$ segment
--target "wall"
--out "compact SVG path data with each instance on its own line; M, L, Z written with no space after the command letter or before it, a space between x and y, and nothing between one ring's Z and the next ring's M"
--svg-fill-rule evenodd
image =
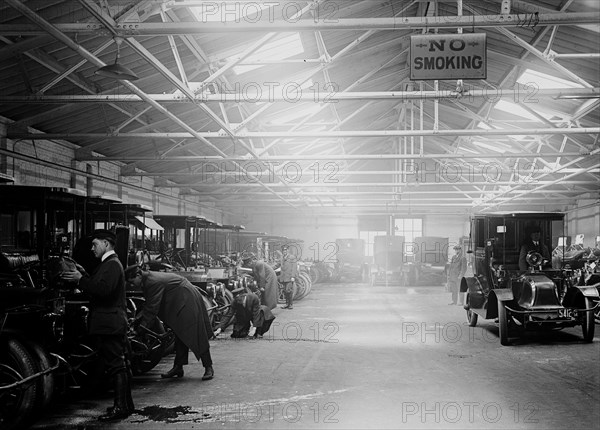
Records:
M336 239L345 238L358 238L359 222L357 217L347 216L341 216L333 218L318 218L300 214L296 216L283 218L272 216L265 218L249 217L245 226L249 231L263 231L275 235L281 235L304 241L303 254L307 259L318 257L322 258L332 251L331 245ZM452 216L424 215L424 236L434 236L447 237L451 246L456 243L460 237L469 236L469 215L459 216ZM388 229L388 217L381 217L381 224L378 228L372 223L368 226L373 230L379 229L383 231Z
M459 242L460 237L468 237L470 232L469 221L469 215L445 215L441 216L435 215L427 215L424 220L424 236L430 236L447 237L449 240L449 246L451 247Z
M274 216L265 217L249 216L246 226L247 230L267 232L273 235L281 235L293 239L303 240L303 258L322 260L334 251L331 244L340 238L358 238L358 223L356 217L320 218L299 213L295 216L278 217Z
M180 195L177 189L166 188L158 190L154 188L154 180L148 177L136 176L121 176L120 172L123 164L113 162L78 162L73 160L79 147L65 141L38 140L34 141L22 140L17 141L4 138L9 121L0 116L0 148L16 153L14 157L9 155L0 155L0 172L15 177L15 185L31 185L75 188L86 192L88 196L104 196L117 197L125 203L142 204L151 207L154 213L165 215L200 215L224 224L234 223L226 213L213 209L215 205L199 202L199 197ZM30 133L37 130L29 129Z
M596 237L600 235L600 205L597 199L590 199L586 200L581 200L578 207L573 209L567 213L567 233L572 239L572 243L574 243L576 234L584 234L584 247L593 247L595 244Z

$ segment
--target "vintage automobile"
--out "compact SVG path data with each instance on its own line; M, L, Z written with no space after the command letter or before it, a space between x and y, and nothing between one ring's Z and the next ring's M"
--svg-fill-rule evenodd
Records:
M569 265L557 262L552 266L549 258L544 258L539 252L530 252L522 256L529 267L518 267L522 246L529 238L532 231L540 229L542 242L550 251L564 233L564 215L559 213L499 213L474 216L471 221L470 253L475 252L473 275L461 279L460 292L466 293L465 306L469 326L475 326L479 317L498 320L500 344L509 345L511 337L526 330L559 329L581 325L585 342L592 342L595 328L594 311L599 292L594 286L578 285L577 276Z
M76 264L67 255L80 249L81 260L74 259L85 268L87 261L86 254L91 255L91 240L86 233L100 226L107 227L126 211L133 216L139 208L131 205L122 205L112 198L88 197L83 192L68 188L32 186L0 185L0 288L0 429L24 429L41 415L56 396L71 388L92 392L105 383L97 354L87 334L87 320L89 309L89 297L61 280L60 273L65 269L64 264ZM140 337L131 332L130 337L134 347L132 366L140 372L147 371L159 361L162 345L170 339L157 332ZM118 237L117 244L128 245L128 226L114 226ZM117 253L122 261L126 258L127 245L117 249Z

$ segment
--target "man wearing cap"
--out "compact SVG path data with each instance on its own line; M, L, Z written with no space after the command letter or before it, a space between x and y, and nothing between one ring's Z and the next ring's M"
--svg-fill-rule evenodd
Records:
M241 260L244 266L252 269L253 277L257 282L258 286L262 293L260 302L270 309L273 309L277 307L278 290L278 282L277 275L272 267L262 260L257 260L254 255L247 255Z
M544 260L546 260L545 264L551 263L551 256L548 248L541 240L541 229L538 227L534 227L530 232L529 238L521 247L519 257L519 269L522 271L526 271L528 268L528 264L526 258L529 252L536 252L540 254Z
M451 259L447 274L447 287L452 296L452 302L448 305L453 305L457 304L458 295L460 283L462 278L465 274L467 267L467 262L462 252L462 247L456 244L453 248L456 254Z
M201 292L189 280L175 273L147 271L141 269L136 265L128 267L125 272L126 279L136 290L142 290L145 300L142 310L135 320L139 323L138 331L144 332L144 327L149 326L157 316L171 328L175 335L175 357L172 369L160 376L163 378L184 377L183 365L187 365L190 348L197 359L202 361L205 370L202 380L208 380L213 379L214 373L210 351L209 339L213 337L213 333L206 306Z
M284 309L293 309L293 297L295 293L295 279L298 275L298 266L296 258L288 253L289 246L287 245L282 246L281 268L281 272L279 276L279 280L282 284L286 302Z
M85 270L82 266L78 265L76 269L63 272L62 277L65 281L77 283L77 287L89 296L90 310L88 321L90 335L94 338L97 351L104 363L107 376L114 378L114 406L107 409L107 413L98 418L104 421L120 419L127 417L135 410L131 394L130 375L127 368L125 356L127 348L127 324L124 270L115 251L116 235L111 231L102 229L92 232L92 252L101 262L90 275Z
M243 288L239 288L232 291L235 297L227 313L222 318L220 323L217 327L214 333L217 337L225 327L226 328L234 318L233 331L231 335L232 338L245 338L250 334L251 326L251 322L254 329L254 338L261 337L268 331L275 317L267 306L261 304L257 295Z

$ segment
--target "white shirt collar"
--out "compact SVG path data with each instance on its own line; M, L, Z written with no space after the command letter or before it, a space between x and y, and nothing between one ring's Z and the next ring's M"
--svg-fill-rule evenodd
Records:
M101 258L102 263L104 261L110 256L117 253L113 250L108 250L110 251L105 252Z

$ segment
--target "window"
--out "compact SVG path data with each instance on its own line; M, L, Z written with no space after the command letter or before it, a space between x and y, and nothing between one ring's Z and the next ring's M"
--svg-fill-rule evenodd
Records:
M384 231L359 231L359 238L363 240L365 244L365 256L372 257L374 256L374 236L384 236L388 233Z
M517 80L517 82L523 85L532 85L540 89L574 88L584 88L581 84L568 80L529 69L527 68Z
M413 249L412 245L417 237L423 237L422 218L396 218L394 221L394 228L396 236L404 236L405 240L405 249L407 255L412 255Z

